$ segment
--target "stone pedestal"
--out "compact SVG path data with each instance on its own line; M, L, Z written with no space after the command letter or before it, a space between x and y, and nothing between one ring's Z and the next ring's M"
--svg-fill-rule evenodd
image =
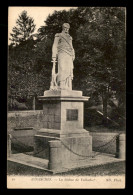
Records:
M57 170L61 168L62 166L62 160L61 156L62 152L61 151L61 142L59 141L49 141L50 152L49 153L49 161L48 168L51 170Z
M44 158L49 160L49 169L60 169L66 164L70 164L77 161L79 165L81 160L83 162L91 156L92 150L92 138L89 134L89 132L84 129L83 126L84 101L88 101L89 97L83 97L81 91L67 90L53 91L55 90L49 90L44 92L44 96L37 97L43 102L43 116L42 118L43 128L39 130L35 136L35 148L34 153L39 157ZM44 149L40 154L39 152Z

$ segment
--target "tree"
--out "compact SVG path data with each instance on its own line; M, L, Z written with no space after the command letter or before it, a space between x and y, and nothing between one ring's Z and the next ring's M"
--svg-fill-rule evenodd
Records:
M103 109L103 120L106 125L107 119L107 109L108 101L112 95L113 90L118 94L119 100L125 99L119 97L124 97L125 91L125 12L124 8L115 8L107 7L109 8L91 7L81 7L74 10L72 9L69 11L54 12L54 14L48 16L47 20L45 22L46 26L41 27L39 30L39 36L44 38L45 46L43 52L46 54L51 52L52 43L47 47L49 40L54 40L54 34L61 31L61 27L64 22L70 23L70 33L73 38L73 45L75 49L76 57L74 64L74 76L73 85L75 89L79 89L80 85L85 95L90 95L102 99ZM50 61L50 54L48 58L49 63ZM43 42L41 40L39 44Z
M27 13L27 11L23 11L19 16L19 17L16 22L16 26L12 28L13 33L10 33L11 37L10 40L11 40L13 45L19 44L24 41L28 40L33 37L31 37L31 36L35 29L34 19L33 18L28 16Z
M35 85L34 80L34 74L29 75L32 71L34 66L34 61L35 61L34 57L34 53L33 51L35 43L36 42L31 35L34 32L35 28L34 20L31 17L27 16L27 12L23 11L19 16L19 17L16 22L17 26L13 28L13 33L11 33L12 38L10 40L12 41L10 45L9 46L9 58L8 79L8 93L10 98L20 96L20 98L24 100L28 94L28 92L34 87L31 85Z
M120 100L123 95L124 97L125 91L125 12L124 8L92 8L88 11L86 10L90 8L84 8L85 12L92 13L90 14L86 14L86 18L89 22L84 25L80 25L77 32L77 42L80 47L77 46L77 55L79 55L78 64L82 58L82 67L78 70L83 73L82 86L85 86L89 93L101 97L103 102L103 121L105 125L107 121L107 109L108 101L111 96L113 91L116 91Z

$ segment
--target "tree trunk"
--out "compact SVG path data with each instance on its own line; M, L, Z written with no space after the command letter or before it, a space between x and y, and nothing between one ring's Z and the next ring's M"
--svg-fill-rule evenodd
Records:
M107 106L108 98L107 91L104 91L102 95L103 105L103 125L105 125L106 126L108 121L107 120Z
M35 95L33 98L33 110L35 110Z

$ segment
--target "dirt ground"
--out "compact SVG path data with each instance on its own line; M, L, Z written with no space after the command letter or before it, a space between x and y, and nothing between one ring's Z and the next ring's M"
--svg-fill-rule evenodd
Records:
M100 165L96 167L86 168L78 169L74 170L64 173L57 174L55 175L76 176L107 176L105 175L111 176L124 175L125 173L125 162L115 162L117 163L112 163L104 165ZM9 164L8 162L8 175L17 175L34 176L41 176L50 175L52 174L45 171L39 170L38 170L34 168L27 167L23 165L21 165L15 164L10 162Z

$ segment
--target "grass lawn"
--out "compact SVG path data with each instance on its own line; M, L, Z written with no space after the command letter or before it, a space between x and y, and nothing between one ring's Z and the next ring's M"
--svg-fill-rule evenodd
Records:
M112 163L104 165L101 165L94 167L87 168L77 169L64 173L57 174L55 175L75 176L104 176L106 175L111 176L124 175L125 173L125 162L115 162L117 163ZM15 164L10 162L8 165L8 175L18 175L35 176L40 176L51 175L51 173L44 171L33 168L28 167L21 165Z

